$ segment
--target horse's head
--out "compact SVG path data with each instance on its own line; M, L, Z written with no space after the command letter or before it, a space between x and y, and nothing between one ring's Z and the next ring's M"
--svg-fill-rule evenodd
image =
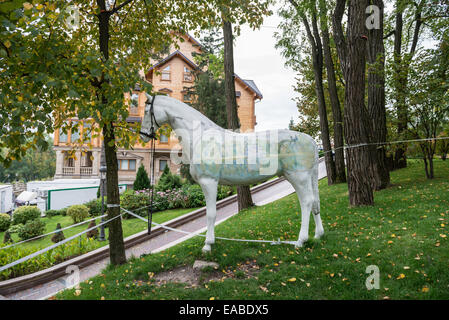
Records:
M142 120L141 132L145 134L140 135L143 141L148 142L150 139L151 128L153 127L155 132L164 124L168 122L168 117L166 113L162 104L160 103L162 99L160 98L163 96L151 96L145 92L147 99L145 105L145 111L143 121Z

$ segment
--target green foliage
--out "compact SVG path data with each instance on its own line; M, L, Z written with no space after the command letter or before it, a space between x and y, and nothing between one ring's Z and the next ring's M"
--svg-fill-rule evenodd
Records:
M59 222L56 227L56 231L57 231L51 238L51 240L53 243L57 243L63 241L65 238L63 231L61 231L61 224ZM59 229L60 231L58 231Z
M61 211L59 210L49 210L45 211L45 216L50 218L58 215L61 215Z
M89 215L93 217L96 216L100 216L101 214L101 199L94 199L84 204L87 207L89 211ZM106 197L105 199L105 204L106 202Z
M187 183L192 184L196 183L193 179L191 175L190 174L190 166L191 165L182 163L180 169L180 174L182 178L186 180Z
M0 232L6 231L10 227L11 221L10 216L8 214L0 213Z
M134 190L142 190L149 189L151 186L150 180L146 171L142 163L141 165L138 169L136 176L136 178L133 185Z
M89 209L84 205L71 205L67 210L67 215L70 216L74 224L84 221L89 215Z
M9 233L12 234L18 233L21 228L23 228L24 225L22 224L17 224L15 225L11 225L9 229L8 230Z
M6 231L4 234L4 236L3 243L7 245L8 244L12 243L13 241L11 237L11 235L9 231Z
M0 272L0 279L1 281L17 277L39 271L84 253L91 251L97 247L98 242L81 236L81 240L77 239L68 242L60 246L34 258L23 262L9 269ZM27 256L36 251L36 249L30 248L26 248L19 246L9 248L0 250L0 265L5 265L21 258Z
M181 179L180 176L171 173L168 166L166 166L156 186L155 187L156 191L164 191L176 189L181 187L182 185Z
M22 180L26 182L28 181L49 179L53 177L55 173L56 157L55 151L50 146L54 143L50 137L45 140L46 145L45 147L39 146L28 149L24 157L20 160L16 160L12 161L9 167L0 166L0 181L9 182L18 181Z
M97 238L99 233L98 228L96 228L91 230L86 233L87 238L92 238L96 239ZM89 229L96 226L96 224L95 220L92 220L89 224L87 228L88 229Z
M28 221L37 219L40 217L41 213L39 209L35 206L22 206L13 211L13 216L12 224L16 225L17 224L26 224Z
M25 240L44 234L45 227L45 223L39 219L35 219L37 220L31 220L25 223L23 227L19 229L18 234L21 240Z

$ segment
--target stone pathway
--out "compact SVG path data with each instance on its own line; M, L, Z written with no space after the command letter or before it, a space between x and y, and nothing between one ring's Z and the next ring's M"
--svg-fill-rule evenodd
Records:
M201 217L182 226L178 229L185 231L192 232L191 234L187 235L178 232L168 231L161 235L126 250L126 254L127 258L133 257L138 257L143 254L154 253L164 250L188 239L206 230L206 217ZM6 296L5 299L20 300L35 300L46 299L54 295L60 291L68 287L66 283L71 281L67 278L74 278L69 273L68 275L38 286ZM253 201L259 206L278 200L294 192L293 188L288 181L283 181L275 185L259 191L253 194ZM109 257L98 262L83 268L79 272L80 282L84 281L100 273L106 267L109 262ZM238 211L237 201L217 210L217 220L216 224L219 224L236 214ZM319 180L327 175L324 162L319 163Z

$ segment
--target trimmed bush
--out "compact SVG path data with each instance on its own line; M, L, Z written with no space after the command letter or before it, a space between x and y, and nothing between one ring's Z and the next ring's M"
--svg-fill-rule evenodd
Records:
M96 239L97 238L99 233L98 228L96 228L92 230L87 232L86 234L87 238L92 238ZM96 224L95 220L92 220L89 224L87 228L88 229L89 229L96 226Z
M37 220L31 220L26 223L18 232L18 235L21 240L26 240L43 234L45 229L45 223L39 219L35 219Z
M148 175L143 165L142 163L138 170L136 174L136 178L133 185L134 190L140 190L149 189L150 187L150 180L148 177Z
M22 224L18 224L16 225L12 225L8 230L9 233L11 234L18 233L21 228L23 228L24 225Z
M61 211L59 210L49 210L45 211L45 216L50 218L56 216L61 215Z
M12 224L16 225L17 224L25 224L29 221L31 220L35 220L39 218L41 213L39 209L35 206L22 206L18 208L13 212L13 217Z
M158 191L166 191L176 189L182 187L182 184L181 177L177 175L171 173L168 166L166 166L155 188Z
M89 215L94 217L96 216L100 216L101 214L101 199L94 199L84 204L87 207L89 211ZM105 200L105 206L104 210L106 211L106 197Z
M0 232L6 231L10 227L11 221L10 216L8 214L0 213Z
M56 227L56 231L60 230L60 231L55 233L51 238L51 240L53 243L57 243L65 239L65 237L63 233L60 223L58 223Z
M61 216L66 216L67 214L67 212L68 208L64 208L59 210Z
M71 205L67 210L67 215L70 216L74 224L84 221L89 215L89 209L84 205Z

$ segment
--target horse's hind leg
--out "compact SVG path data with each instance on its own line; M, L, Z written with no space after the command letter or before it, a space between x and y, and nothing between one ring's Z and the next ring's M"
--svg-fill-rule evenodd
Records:
M214 231L216 216L216 201L218 182L214 179L208 177L204 177L199 179L198 183L199 183L202 189L205 196L206 204L207 228L205 244L203 248L203 252L211 252L211 245L215 243L215 238Z
M295 190L298 196L301 208L301 226L298 241L296 245L297 247L301 247L308 239L309 225L310 213L314 204L315 199L313 191L312 180L312 170L308 171L300 171L288 173L284 174L287 180L291 183Z

